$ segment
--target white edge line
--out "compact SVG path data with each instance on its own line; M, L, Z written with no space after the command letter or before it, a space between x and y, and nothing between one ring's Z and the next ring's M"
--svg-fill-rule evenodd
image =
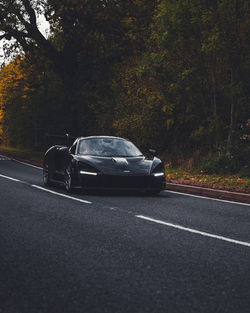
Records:
M11 180L17 182L22 182L20 180L10 177L0 174L0 177L4 177L3 178Z
M12 160L18 163L28 166L38 169L42 170L44 168L40 167L34 165L31 165L31 164L20 161L13 158L9 158Z
M11 157L10 157L3 155L0 154L0 158L1 156L7 158L9 160L11 160L21 164L29 166L34 168L41 169L41 170L44 168L40 167L37 166L33 165L32 165L28 163L20 161Z
M209 197L194 195L186 193L179 192L167 190L168 189L164 190L164 192L171 193L180 194L186 196L194 197L199 198L208 199L210 200L224 202L229 203L242 205L246 206L250 206L250 204L244 203L233 201L220 199Z
M239 245L250 247L250 243L236 240L229 238L200 231L193 229L170 223L165 222L160 220L155 219L141 215L136 215L136 217L142 219L150 221L156 223L160 224L177 229L197 234L208 237L225 241Z
M37 166L33 165L32 165L28 163L20 161L11 157L10 157L3 155L0 154L0 156L7 158L8 160L12 160L18 163L29 166L35 168L42 170L44 168L40 167Z
M64 197L75 201L82 202L80 203L92 204L92 202L85 200L77 198L67 195L56 192L39 186L35 185L30 185L30 186L47 192L50 193ZM0 177L13 181L17 182L24 183L23 181L10 177L0 174Z
M49 193L50 193L63 197L73 200L84 203L88 204L92 204L92 202L85 200L77 198L67 195L53 191L36 185L30 185L33 187L37 189L45 191Z

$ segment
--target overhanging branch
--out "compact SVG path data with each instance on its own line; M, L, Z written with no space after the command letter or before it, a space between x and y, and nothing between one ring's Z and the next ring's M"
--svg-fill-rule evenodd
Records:
M35 10L33 9L29 0L22 0L24 6L29 16L30 20L30 24L34 27L34 26L37 27L37 23L35 22L37 22Z

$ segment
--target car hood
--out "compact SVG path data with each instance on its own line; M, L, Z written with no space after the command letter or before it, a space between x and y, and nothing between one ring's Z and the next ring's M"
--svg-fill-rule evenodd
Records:
M136 157L109 157L87 156L79 156L78 154L77 158L78 162L84 163L89 165L95 168L104 174L111 175L149 175L154 167L162 161L156 158L153 160L147 160L144 156Z

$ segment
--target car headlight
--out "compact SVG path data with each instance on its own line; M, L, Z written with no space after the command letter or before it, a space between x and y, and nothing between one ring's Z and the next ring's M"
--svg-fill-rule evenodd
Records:
M90 172L81 170L80 173L80 174L87 175L94 175L95 176L99 174L95 172Z
M165 176L165 173L163 172L156 172L158 173L153 173L153 176L158 177Z
M88 164L83 163L79 162L78 164L79 166L79 170L80 174L85 175L89 175L96 176L101 173L100 171L93 167Z
M161 163L157 165L154 169L151 174L155 177L164 177L165 175L165 171L164 167L162 163Z

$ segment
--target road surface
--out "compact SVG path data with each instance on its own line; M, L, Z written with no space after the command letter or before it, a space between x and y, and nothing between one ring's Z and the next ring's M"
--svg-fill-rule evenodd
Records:
M69 195L61 188L44 188L42 181L42 170L0 157L0 313L90 313L118 313L122 312L141 313L181 312L186 313L250 313L250 206L222 201L190 196L164 191L157 197L148 197L136 194L86 194L78 192Z

